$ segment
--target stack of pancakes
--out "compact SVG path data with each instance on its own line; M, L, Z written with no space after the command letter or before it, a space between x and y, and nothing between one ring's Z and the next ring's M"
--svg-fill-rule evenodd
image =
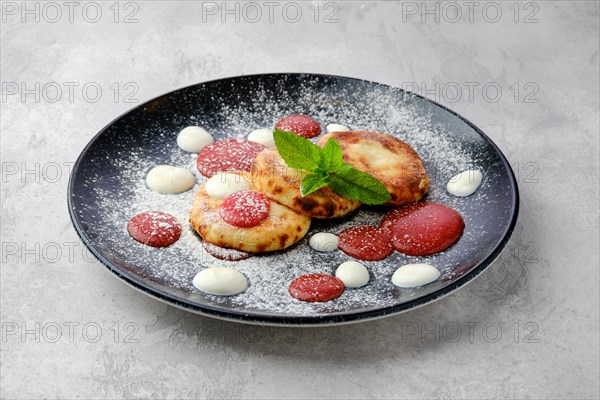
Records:
M254 160L251 172L236 172L249 182L251 189L260 191L271 199L271 209L268 217L257 226L249 228L238 228L228 224L219 217L218 209L222 200L210 197L202 184L195 197L190 216L190 221L194 229L207 241L219 246L254 253L280 250L288 247L302 238L309 229L311 218L323 219L341 217L350 213L360 207L361 203L341 196L325 186L306 196L302 196L300 190L301 181L308 172L288 167L275 148L269 148L260 152ZM316 143L322 147L332 138L339 142L343 152L343 160L357 169L370 174L381 182L387 189L392 198L384 205L399 206L417 201L427 192L429 180L420 157L408 144L388 134L362 131L328 133Z

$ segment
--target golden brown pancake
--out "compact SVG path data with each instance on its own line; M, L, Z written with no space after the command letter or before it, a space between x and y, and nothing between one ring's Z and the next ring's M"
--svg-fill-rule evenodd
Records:
M288 167L275 148L262 150L255 158L251 173L252 182L258 190L277 202L284 205L301 214L316 218L330 218L343 216L357 209L361 203L341 196L334 192L326 186L321 188L307 196L302 196L300 190L301 181L308 172Z
M258 225L250 228L241 228L228 224L220 217L219 208L223 200L209 196L203 183L199 189L194 199L190 215L190 222L195 231L205 240L218 246L226 248L230 248L251 253L259 253L280 250L288 247L304 237L310 226L311 218L295 212L289 208L274 201L270 202L269 216ZM250 189L257 190L254 186L250 183Z
M391 196L391 200L385 205L397 206L417 201L425 194L429 186L429 180L421 159L415 151L406 143L390 135L381 133L362 131L353 131L351 132L337 132L326 134L316 143L322 148L331 137L338 141L343 151L343 160L357 169L370 174L382 182L386 187Z

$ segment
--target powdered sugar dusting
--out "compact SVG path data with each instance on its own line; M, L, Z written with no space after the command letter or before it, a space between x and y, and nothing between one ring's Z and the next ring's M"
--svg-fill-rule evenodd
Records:
M124 273L147 286L177 301L200 306L218 307L222 310L273 316L298 316L337 315L381 309L411 301L439 290L467 272L498 243L498 226L509 223L512 210L507 199L509 188L501 168L502 162L489 145L465 122L432 104L388 87L335 79L324 85L321 77L304 76L301 80L241 78L235 81L234 90L221 83L218 88L206 86L166 96L160 100L171 107L166 111L151 103L123 118L116 127L105 132L105 138L88 152L81 179L82 195L74 199L75 211L82 223L85 234L105 256ZM439 254L426 257L410 257L396 252L382 261L364 262L371 275L371 281L364 287L346 290L339 298L327 303L309 303L298 301L289 295L288 286L293 279L308 273L334 274L338 264L353 259L340 251L325 253L314 251L308 244L309 237L316 232L340 233L345 228L357 225L378 226L386 210L382 207L364 207L350 217L326 221L313 220L311 229L305 238L287 250L253 257L235 262L219 260L204 250L201 240L188 224L188 216L195 192L204 179L195 168L195 158L177 147L176 138L180 129L189 125L204 126L216 139L245 139L253 129L271 128L282 116L300 113L310 115L323 126L333 122L342 122L352 128L390 133L410 144L422 158L431 181L427 199L451 206L462 215L467 226L458 244ZM150 248L132 240L126 232L127 221L133 216L146 210L158 210L175 215L183 227L181 238L168 248ZM207 295L193 288L192 279L200 269L224 265L236 269L246 276L251 286L243 293L229 298ZM149 169L161 163L194 170L197 182L193 190L177 195L164 195L153 192L145 186L144 177ZM390 283L391 275L401 264L424 263L433 265L441 271L441 279L423 288L401 289ZM468 198L456 198L445 191L446 182L458 172L476 168L484 174L483 183L477 192ZM93 168L94 163L102 164L104 169ZM506 186L505 192L491 189Z

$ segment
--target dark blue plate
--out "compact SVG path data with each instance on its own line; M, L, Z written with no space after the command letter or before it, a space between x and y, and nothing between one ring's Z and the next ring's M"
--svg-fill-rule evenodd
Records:
M310 325L354 322L400 313L434 301L466 284L491 264L506 244L514 227L518 212L518 188L509 164L497 146L473 124L450 110L425 98L385 85L351 78L310 74L267 74L230 78L193 85L161 96L137 107L116 119L96 135L81 153L73 169L69 184L68 202L71 219L82 240L99 260L121 280L151 296L183 309L215 317L260 324ZM170 164L190 168L201 179L194 167L194 158L176 146L176 134L187 125L199 125L211 132L216 139L245 138L251 130L272 127L280 117L294 113L306 113L316 118L324 128L328 123L342 123L353 129L375 130L395 135L413 146L423 159L432 183L426 199L443 203L456 209L465 219L465 233L458 243L442 253L428 257L411 257L396 253L384 261L366 263L371 275L371 282L363 288L347 290L339 299L326 303L302 303L290 297L286 287L299 274L315 272L334 273L336 266L350 258L342 253L317 253L308 246L308 236L319 231L338 232L346 226L378 223L385 211L381 208L365 208L345 219L314 222L307 237L286 251L254 257L237 263L220 262L203 252L200 240L189 228L187 216L195 190L176 196L158 195L145 188L143 180L148 169L157 164ZM168 249L153 249L130 239L125 228L128 220L137 213L149 209L157 209L175 214L184 226L183 238ZM243 272L250 281L250 288L241 295L230 297L208 296L194 289L191 283L199 269L224 263ZM400 289L391 284L391 275L401 264L428 262L441 270L441 277L434 283L416 289ZM455 198L445 191L447 180L464 169L480 169L484 175L483 184L474 195L466 198Z

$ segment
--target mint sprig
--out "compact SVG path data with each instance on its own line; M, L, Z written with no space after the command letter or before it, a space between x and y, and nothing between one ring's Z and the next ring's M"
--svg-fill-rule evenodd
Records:
M321 148L305 138L293 133L280 130L276 128L274 132L274 140L280 155L289 167L309 171L302 181L300 187L302 196L306 196L326 185L332 190L341 196L371 205L386 203L390 199L390 195L384 185L370 174L358 170L351 165L343 162L343 156L340 144L332 138Z
M274 134L274 141L279 153L289 167L311 171L315 171L322 164L321 153L321 148L317 146L308 140L296 134L280 130L276 127Z
M329 139L326 144L322 150L322 156L321 154L322 162L321 167L329 173L336 173L342 168L343 164L342 150L340 145L335 139Z
M301 183L300 188L302 196L306 196L312 193L327 184L327 174L317 172L315 173L311 173L306 175L303 179Z

